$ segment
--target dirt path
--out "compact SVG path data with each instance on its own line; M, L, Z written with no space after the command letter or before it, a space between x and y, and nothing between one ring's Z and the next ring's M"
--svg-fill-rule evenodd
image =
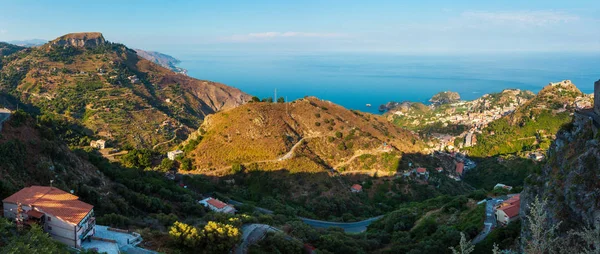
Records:
M153 150L157 148L158 146L169 143L173 141L177 138L177 131L178 131L182 128L181 126L179 127L178 128L174 130L174 137L172 139L159 143L152 147Z

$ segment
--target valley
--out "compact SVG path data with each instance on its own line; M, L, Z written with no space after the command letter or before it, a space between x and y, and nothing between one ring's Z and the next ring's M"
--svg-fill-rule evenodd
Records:
M384 116L347 109L330 101L310 96L291 101L280 98L258 98L223 84L191 78L175 69L176 60L151 52L130 49L124 45L106 41L102 33L76 33L62 36L41 46L29 48L0 44L0 105L10 112L0 123L0 196L5 198L25 187L33 185L52 186L75 195L93 206L98 224L138 232L143 239L139 248L168 253L193 253L199 249L207 253L241 252L246 253L301 253L306 249L327 253L448 253L464 239L473 240L475 253L489 253L494 243L503 249L520 250L521 224L527 225L525 209L518 210L516 219L504 226L495 222L502 200L522 196L522 207L534 201L534 195L540 193L566 208L552 210L551 219L566 222L571 230L580 226L575 217L591 223L594 207L582 205L595 202L595 197L577 198L575 191L590 193L596 188L594 168L597 163L597 130L586 116L594 119L593 96L584 94L568 80L549 84L537 94L517 89L508 89L469 101L461 101L459 93L445 92L434 95L429 106L418 102L387 103ZM252 240L250 228L271 229L259 230L262 240ZM142 59L142 54L164 57L168 61ZM7 230L14 240L22 235ZM0 250L10 242L0 240ZM2 219L7 228L13 223Z

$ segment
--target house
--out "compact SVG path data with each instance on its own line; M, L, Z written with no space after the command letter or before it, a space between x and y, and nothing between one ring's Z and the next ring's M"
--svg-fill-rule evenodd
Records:
M513 196L496 207L496 211L495 215L498 222L503 225L506 225L519 219L520 203L520 194L516 194L518 195Z
M198 202L213 211L221 213L228 213L233 214L237 211L236 210L233 206L223 202L217 199L211 197L200 201Z
M135 75L131 75L133 76L129 76L128 78L132 84L135 84L139 82L139 78Z
M437 167L435 170L439 173L443 172L443 168L441 167Z
M183 151L179 150L174 150L176 151L171 151L167 153L167 157L171 160L175 160L177 156L184 153Z
M465 166L463 162L457 162L456 165L456 167L455 171L458 176L462 176L464 171L464 166Z
M45 232L49 234L54 239L74 248L80 248L82 241L95 234L95 220L93 206L82 201L76 196L56 188L44 186L33 186L24 188L3 200L3 211L4 217L16 220L17 224L39 224Z
M362 192L362 186L359 184L354 184L351 188L351 192L356 193Z
M530 158L536 161L541 161L545 158L543 153L539 152L535 152L530 154Z
M499 188L505 189L509 191L512 190L513 187L511 186L506 185L499 183L495 185L494 188L494 189Z
M106 147L106 141L101 139L98 140L92 141L91 141L90 145L92 148L101 149L105 149Z
M417 170L416 170L419 175L426 175L428 172L426 168L419 167L421 168L417 168Z

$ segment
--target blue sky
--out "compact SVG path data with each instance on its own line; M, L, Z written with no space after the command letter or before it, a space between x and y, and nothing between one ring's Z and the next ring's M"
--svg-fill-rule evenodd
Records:
M294 1L157 1L113 0L93 1L26 1L0 0L0 41L20 40L33 38L52 39L69 32L92 31L102 32L107 40L123 43L131 47L155 50L209 51L342 52L399 52L404 53L550 51L600 51L600 1L543 1L539 0L521 1L397 1L312 0Z

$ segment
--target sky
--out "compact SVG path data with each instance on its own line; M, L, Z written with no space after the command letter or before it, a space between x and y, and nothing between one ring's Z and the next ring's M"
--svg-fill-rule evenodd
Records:
M205 1L104 0L100 1L26 1L0 0L0 41L23 40L36 38L50 40L70 32L99 31L109 41L123 43L130 47L151 50L183 51L322 52L393 52L421 54L487 52L600 52L600 0L561 0L445 1L423 0L419 1L349 0L333 0L269 1L265 0Z

